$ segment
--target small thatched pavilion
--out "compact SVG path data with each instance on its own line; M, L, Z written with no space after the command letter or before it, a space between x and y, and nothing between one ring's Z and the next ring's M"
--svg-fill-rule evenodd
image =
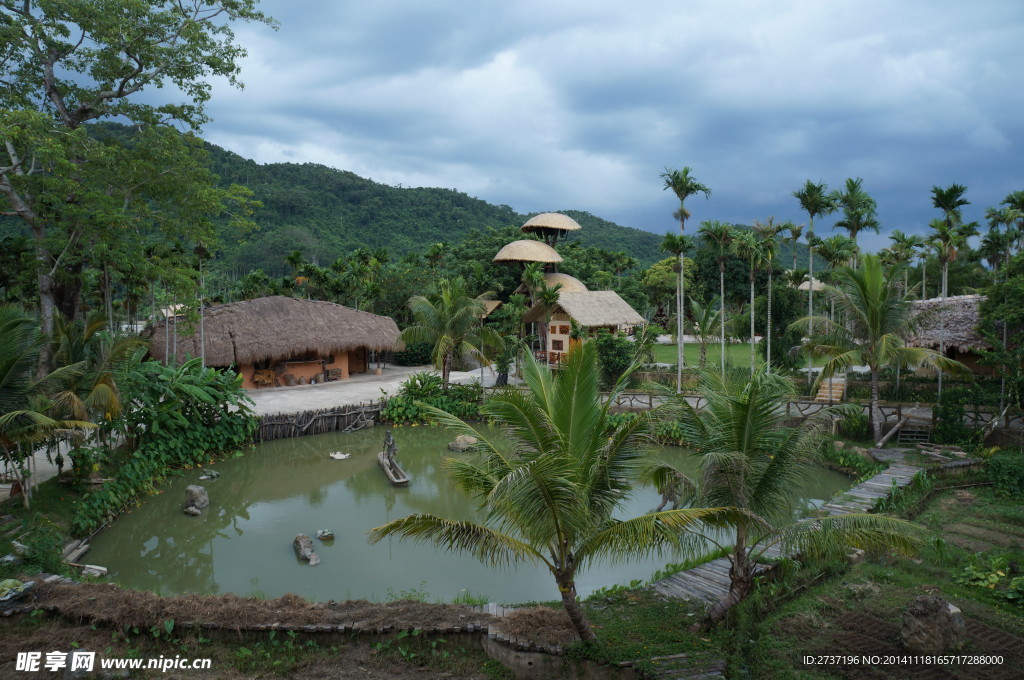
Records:
M580 230L581 226L573 219L565 214L548 212L536 215L523 224L521 231L535 234L549 246L554 247L558 240L566 237L570 232Z
M945 352L949 358L959 361L976 373L984 374L993 372L993 367L981 365L979 351L990 349L991 345L984 339L978 330L980 322L980 304L986 297L982 295L961 295L944 298L934 298L912 302L916 313L927 313L914 336L908 339L908 345L939 350L944 340Z
M496 262L540 262L548 264L556 264L562 262L562 257L551 247L539 241L531 240L517 240L502 247L492 260Z
M302 384L309 382L349 378L350 374L369 371L369 350L388 351L402 348L396 323L391 318L353 309L334 303L273 296L211 307L205 313L203 325L206 364L215 367L235 367L244 378L244 387ZM170 353L165 337L175 331L173 319L167 333L163 320L149 327L144 334L149 338L151 355L162 362ZM177 354L179 358L200 356L199 327L194 327L188 335L177 334Z
M549 354L549 360L556 361L561 353L568 350L571 344L570 333L572 321L589 332L603 327L615 333L631 329L634 325L645 324L645 319L614 291L589 291L584 286L583 290L561 290L557 304L550 311L550 322L547 335L547 345L546 350ZM525 323L537 322L544 323L547 316L543 305L537 303L522 317Z

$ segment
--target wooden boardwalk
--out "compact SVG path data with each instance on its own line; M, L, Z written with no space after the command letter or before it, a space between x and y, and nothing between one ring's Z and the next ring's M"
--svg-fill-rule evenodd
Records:
M721 557L688 570L680 572L652 584L655 591L666 597L696 601L709 605L717 602L726 596L730 582L729 576L730 562L729 557ZM887 498L895 488L901 488L909 484L920 469L901 463L893 463L884 471L838 495L822 506L821 510L829 516L870 512L879 500ZM765 551L764 556L775 559L785 556L781 546L777 544ZM758 574L771 570L771 565L758 565ZM810 518L803 521L814 521Z

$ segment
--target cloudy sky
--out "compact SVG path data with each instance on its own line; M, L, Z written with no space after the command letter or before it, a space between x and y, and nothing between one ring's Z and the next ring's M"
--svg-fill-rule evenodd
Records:
M261 6L281 23L278 32L261 26L238 26L239 40L250 50L243 66L244 91L218 84L209 111L215 120L204 129L206 139L260 162L315 162L346 170L392 185L449 187L525 213L578 208L626 225L661 233L678 227L671 217L678 204L658 175L666 168L688 167L714 194L689 200L694 221L713 219L742 223L769 217L806 221L791 193L809 179L839 187L847 177L864 177L864 187L876 198L884 235L862 237L862 245L876 250L892 228L921 233L938 213L931 207L930 187L958 183L968 186L966 218L983 221L983 211L1024 185L1024 4L1016 0L828 0L706 0L576 0L446 1L382 0L378 2L267 0ZM815 230L828 236L833 219L827 217Z

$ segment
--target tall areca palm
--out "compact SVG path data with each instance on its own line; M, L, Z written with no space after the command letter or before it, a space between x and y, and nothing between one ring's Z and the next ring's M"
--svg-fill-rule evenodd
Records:
M782 231L788 229L792 233L795 225L791 222L785 222L779 225L774 225L774 218L770 218L765 224L754 222L754 232L760 242L768 274L767 308L766 349L767 372L771 373L772 308L774 257L778 248L777 235Z
M756 367L755 340L755 280L757 274L767 261L767 257L759 239L753 232L736 230L731 246L734 252L741 258L747 260L749 267L749 284L750 298L749 302L750 342L750 372L752 376Z
M959 371L965 370L962 365L931 349L906 346L906 339L912 335L922 317L913 315L910 303L891 282L877 256L866 254L861 257L861 267L857 270L847 267L837 270L837 284L827 288L826 294L838 307L843 318L842 324L822 316L806 318L794 322L793 327L811 329L804 348L814 356L829 358L822 370L823 378L859 365L868 366L871 374L871 424L873 437L878 440L880 433L877 420L879 397L879 373L887 366L929 366ZM903 265L896 265L889 273L890 277L899 278Z
M536 292L537 302L542 306L544 313L544 324L543 331L541 335L542 341L542 348L544 352L549 352L549 343L548 341L552 314L554 307L558 304L562 283L557 283L552 286L548 286L542 282L539 288Z
M717 246L718 252L717 260L719 265L721 314L720 318L721 334L721 351L720 358L722 375L725 371L725 327L726 323L724 278L725 264L728 252L736 232L732 226L718 221L703 221L698 232L706 241Z
M524 370L525 391L508 390L497 394L480 407L483 414L504 432L511 448L443 411L431 409L438 421L456 431L478 437L483 451L475 461L447 459L444 464L457 487L479 499L486 518L481 524L420 513L393 521L370 531L371 543L392 535L430 542L450 551L465 552L494 567L525 563L546 566L556 582L564 607L581 639L591 641L597 639L577 600L575 579L580 570L605 557L626 558L684 547L686 533L702 523L720 526L727 519L737 520L735 511L724 509L682 509L651 513L628 520L616 520L612 514L628 496L650 435L650 420L647 414L613 428L608 410L614 399L600 399L596 345L589 343L570 350L567 363L557 376L528 356ZM613 396L624 389L629 372L613 387Z
M700 356L699 365L701 369L705 368L707 349L708 344L717 338L716 334L719 328L722 311L719 299L712 299L705 305L691 297L690 304L692 319L687 319L685 328L688 333L697 337L700 348Z
M665 416L679 423L683 441L694 449L700 465L696 478L690 480L669 464L653 464L648 474L661 489L674 482L684 502L692 506L721 505L744 511L728 546L730 563L730 587L726 596L709 610L708 619L718 621L750 592L757 564L771 547L781 546L785 554L802 554L813 557L842 555L848 546L871 550L894 549L909 553L915 546L915 527L909 523L879 515L843 515L807 521L794 521L792 510L800 479L816 474L833 416L850 408L846 406L822 409L795 427L783 426L787 418L785 405L794 395L792 382L781 376L769 374L762 367L749 379L734 372L724 379L714 371L703 371L701 392L708 404L699 410L682 400L664 409ZM713 543L721 541L720 536L708 536Z
M908 264L917 255L917 250L925 246L925 241L920 235L908 235L899 230L893 230L890 236L893 244L891 249L894 263L901 264ZM907 296L909 289L909 266L903 268L904 273L903 294Z
M704 194L706 198L710 198L711 189L698 181L691 174L692 167L687 166L679 170L666 169L660 176L664 183L663 190L671 190L679 200L679 209L673 213L674 217L679 220L681 237L685 232L685 222L691 215L685 204L686 200L696 194ZM677 380L677 390L681 390L682 376L685 360L685 338L682 331L685 314L684 252L686 248L686 242L682 240L679 244L683 249L677 253L679 260L679 288L677 296L677 328L678 334L677 349L678 353Z
M797 270L797 246L800 238L803 233L804 224L799 225L791 221L787 221L781 225L781 230L788 230L790 235L788 239L792 252L792 270Z
M833 228L840 228L848 230L851 239L857 248L857 235L864 230L872 230L878 234L880 228L876 215L877 205L875 201L863 188L863 178L847 178L843 190L835 190L832 194L833 200L843 214L842 218L837 221ZM857 259L852 263L856 267Z
M471 356L484 363L488 361L484 352L484 346L500 347L502 343L500 337L493 329L479 325L485 311L484 301L490 296L486 293L473 297L468 296L463 278L449 279L443 278L438 281L435 293L428 296L415 296L409 299L408 305L416 323L402 331L401 338L404 343L426 342L433 345L432 361L442 374L443 387L447 389L451 367L454 361L465 356Z
M813 316L814 274L813 264L815 236L814 231L814 221L815 217L825 216L835 211L836 207L827 186L824 182L814 183L808 179L804 186L792 195L798 199L801 208L808 214L809 218L807 237L809 255L808 266L808 317ZM808 359L807 379L809 385L812 379L812 359Z
M1017 237L1014 231L1014 227L1024 216L1017 209L1010 207L998 208L989 208L985 215L989 228L985 239L982 243L983 255L995 270L1007 265L1012 254L1012 247ZM999 231L1002 226L1003 231Z
M678 258L677 269L678 273L676 283L676 319L678 356L677 357L677 392L681 391L682 381L682 374L684 366L683 353L685 347L684 332L685 321L683 297L685 288L684 281L685 273L684 264L685 260L684 254L692 248L692 238L683 234L676 235L667 233L660 245L661 249L670 253Z
M948 273L949 263L956 260L961 249L966 246L969 237L977 234L977 226L974 222L965 225L959 222L959 217L954 215L952 219L934 219L928 225L933 231L930 242L942 267L941 294L943 307L948 296ZM945 314L940 314L940 352L945 354ZM938 375L938 392L941 397L943 383L943 375L940 368Z

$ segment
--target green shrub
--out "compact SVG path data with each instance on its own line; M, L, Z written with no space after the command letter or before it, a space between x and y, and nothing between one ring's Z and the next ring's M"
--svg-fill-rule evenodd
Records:
M444 410L462 419L476 420L480 418L479 406L483 395L483 387L477 382L466 384L450 384L447 390L443 390L441 376L428 372L419 372L411 375L402 385L398 394L390 398L382 411L382 419L387 422L398 423L427 423L432 421L424 404Z
M858 453L850 450L837 450L831 445L826 445L820 457L821 460L855 476L859 480L871 477L885 469L887 465L867 459Z
M1024 498L1024 451L999 451L987 462L988 475L993 483L996 494L1006 498Z
M966 412L965 405L970 403L971 391L963 387L951 387L942 391L935 408L934 413L936 426L934 432L934 438L937 443L957 445L969 444L972 440L974 432L963 423Z
M855 411L847 414L839 425L839 431L844 437L858 441L868 439L870 435L869 421L867 414L862 411Z
M408 345L404 351L397 351L392 354L392 363L399 366L417 366L430 364L432 360L431 357L433 349L433 345L426 342L419 342Z

